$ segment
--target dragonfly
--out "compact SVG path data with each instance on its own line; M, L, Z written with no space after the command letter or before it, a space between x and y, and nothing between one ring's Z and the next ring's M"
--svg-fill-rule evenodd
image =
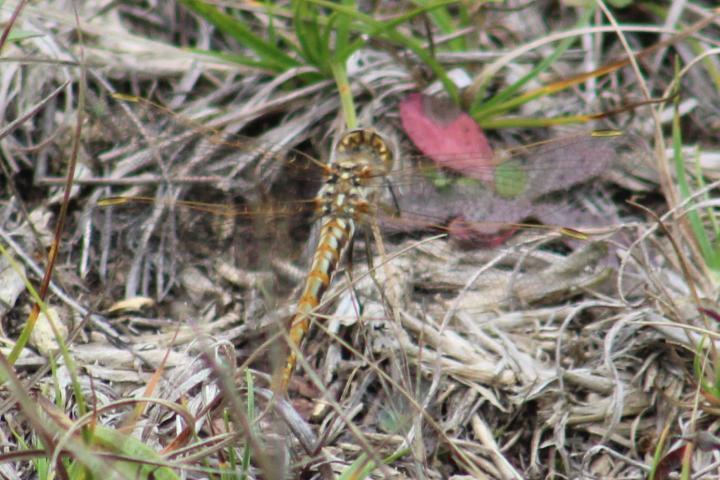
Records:
M325 181L317 196L317 208L323 216L319 239L307 279L290 326L289 335L292 346L276 390L285 393L297 361L297 351L310 326L311 315L320 302L356 230L356 222L362 221L363 217L373 213L378 190L374 187L391 169L393 158L391 149L380 135L371 129L360 129L347 132L340 139L334 149L335 154L325 172Z
M592 221L583 223L581 210L567 207L566 192L599 176L620 163L631 172L644 154L644 146L635 137L614 131L583 132L498 153L492 162L479 165L475 157L455 153L454 164L462 164L463 176L436 167L425 158L395 155L390 143L382 134L371 128L346 131L334 145L330 161L325 163L287 148L222 134L202 137L194 149L204 158L216 157L222 159L203 167L222 173L201 175L166 173L160 180L170 184L223 185L217 189L226 193L243 184L245 197L254 199L241 205L171 199L161 195L151 197L138 195L132 188L122 196L108 195L98 202L104 213L111 207L130 210L132 219L158 217L152 212L141 218L135 213L142 204L145 211L158 212L169 206L180 210L174 221L187 223L187 238L209 245L211 236L205 228L209 218L219 215L229 224L241 223L250 230L297 218L319 224L319 237L287 334L292 345L282 368L275 381L275 391L286 393L303 340L359 225L377 221L384 231L403 235L416 231L439 230L459 239L494 244L517 228L546 229L571 238L585 238L588 231L609 227ZM307 199L267 202L275 193L266 187L284 175L302 180L312 195ZM182 158L187 139L197 137L198 130L168 114L181 133L175 153ZM251 169L250 181L233 182L239 168L238 155L252 154L257 162ZM173 148L174 141L155 139L146 160ZM128 279L142 276L139 260L134 259ZM247 230L232 234L236 243L242 243ZM125 293L131 297L138 288L137 283ZM537 220L534 224L522 223L529 218ZM468 179L467 171L479 172ZM150 237L146 229L140 236Z

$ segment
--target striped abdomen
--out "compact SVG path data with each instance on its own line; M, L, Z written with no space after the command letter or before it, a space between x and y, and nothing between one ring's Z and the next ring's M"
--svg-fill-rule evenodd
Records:
M319 241L304 288L289 330L289 339L296 348L291 347L281 378L280 391L285 392L297 362L297 351L310 325L311 314L320 303L325 292L354 233L355 227L354 221L349 218L334 217L325 220L321 228Z

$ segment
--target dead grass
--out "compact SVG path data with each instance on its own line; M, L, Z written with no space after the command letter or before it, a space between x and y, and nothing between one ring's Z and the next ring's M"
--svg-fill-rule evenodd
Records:
M1 243L9 253L0 259L3 356L8 355L26 322L33 300L19 274L38 284L62 199L61 181L70 161L79 92L87 96L75 181L46 309L58 320L54 331L42 316L1 391L2 476L16 478L82 475L81 467L119 477L232 475L247 478L340 478L369 463L372 478L623 478L666 477L685 466L695 479L718 477L716 337L718 274L687 219L697 211L702 227L712 233L718 175L718 18L693 27L712 13L693 3L669 12L665 23L640 7L611 11L622 31L597 12L605 32L587 27L579 43L528 84L526 90L589 71L669 37L669 25L691 34L653 51L633 64L521 106L513 113L529 117L583 115L672 94L674 56L683 66L678 118L685 139L685 166L693 179L693 199L684 199L671 168L672 104L644 106L592 125L619 127L651 147L635 150L627 171L614 170L571 196L582 209L556 208L573 227L573 215L594 211L616 220L588 241L562 241L555 232L521 231L497 248L465 249L442 236L386 234L382 249L370 237L358 239L352 267L338 273L309 336L288 399L271 399L270 374L283 360L284 328L308 261L309 215L299 216L283 202L312 196L319 180L302 155L326 160L331 141L344 124L333 79L305 83L308 66L274 74L189 51L190 45L248 55L242 48L171 1L156 9L133 3L105 4L81 1L78 25L70 3L34 2L25 7L15 27L29 36L6 44L0 62L0 108L6 126L47 97L44 107L0 139L0 157L11 180L2 187ZM490 79L490 91L512 83L553 52L549 39L571 26L547 13L555 6L524 5L518 9L488 9L466 31L471 50L436 53L441 66L463 69L474 80ZM403 158L413 153L398 121L397 104L426 73L407 51L379 41L359 51L349 77L360 125L373 125L394 139ZM233 215L214 205L194 217L174 199L267 208L284 214L270 222ZM502 130L492 140L503 146L566 133L565 128ZM154 206L98 208L101 197L138 194L160 199ZM161 101L178 115L112 97L117 92ZM288 18L278 14L273 24L280 34L292 35ZM258 8L246 6L251 25L269 20ZM658 218L622 202L629 197L648 207ZM64 336L68 355L57 354L56 334ZM0 11L4 21L15 4L6 2ZM51 91L69 81L61 95L49 97ZM87 69L87 83L81 85L81 64ZM408 22L397 29L424 28Z

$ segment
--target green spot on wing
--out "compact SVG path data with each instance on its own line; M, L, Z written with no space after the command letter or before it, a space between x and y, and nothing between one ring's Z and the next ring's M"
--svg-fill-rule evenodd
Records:
M446 173L438 169L424 167L422 170L423 174L432 184L435 188L441 191L446 191L451 187L453 183L453 179L449 177Z
M521 167L518 161L511 160L502 163L495 168L494 177L496 191L501 197L508 198L515 198L523 194L526 189L527 179L526 173Z

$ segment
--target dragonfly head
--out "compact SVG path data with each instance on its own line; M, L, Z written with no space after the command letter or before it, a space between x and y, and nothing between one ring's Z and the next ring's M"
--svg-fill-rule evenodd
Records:
M358 169L362 167L366 168L366 175L374 177L383 176L390 172L393 162L393 153L386 140L374 129L364 128L349 131L343 134L335 146L333 160L335 164L348 163L356 165Z

